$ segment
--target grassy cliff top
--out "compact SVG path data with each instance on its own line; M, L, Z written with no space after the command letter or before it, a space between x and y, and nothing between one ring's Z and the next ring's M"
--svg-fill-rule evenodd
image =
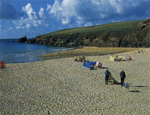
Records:
M72 47L88 46L105 47L150 47L150 38L149 40L150 32L150 19L145 19L147 20L130 21L113 23L101 25L86 27L74 28L70 29L66 29L54 32L41 35L38 36L30 40L29 41L28 43L42 44L43 45L53 46Z
M139 21L134 21L120 22L107 24L94 26L84 27L79 28L67 29L62 30L46 34L43 35L46 36L54 35L58 34L56 35L61 34L69 34L82 33L82 34L86 33L90 33L94 32L94 33L98 32L101 33L110 32L114 32L118 31L116 32L123 31L128 31L133 30L131 31L138 30L141 28L137 26L139 25L138 24L143 20L137 20Z

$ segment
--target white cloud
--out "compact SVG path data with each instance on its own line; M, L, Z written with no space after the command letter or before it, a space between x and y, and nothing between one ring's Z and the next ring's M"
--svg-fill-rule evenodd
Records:
M47 4L47 10L46 8L47 11L51 9L51 5L49 4Z
M78 15L76 14L77 12L76 13L77 9L76 8L78 7L79 1L77 0L63 0L61 4L61 6L63 10L63 16L70 17Z
M44 12L44 8L41 7L38 13L38 15L36 15L36 13L32 7L31 3L28 3L26 6L22 7L22 10L27 14L27 18L23 17L20 18L20 20L14 21L12 22L16 25L16 29L26 29L24 28L28 29L32 27L37 27L43 24L44 25L45 24L46 26L44 18L45 20L46 18Z
M36 27L42 24L43 22L44 24L44 20L32 20L29 18L23 19L25 18L22 18L18 21L13 21L13 22L17 27L17 29L23 28L27 28L28 29L32 27Z
M109 9L106 7L105 7L108 2L108 0L105 1L101 0L91 0L93 1L87 0L81 0L83 1L77 0L64 0L61 2L60 2L57 0L55 0L54 4L50 7L46 9L49 9L49 13L54 15L57 19L62 21L62 24L67 24L71 23L72 19L75 20L77 25L79 26L83 24L86 20L86 23L93 20L94 17L96 19L94 20L99 20L101 18L106 18L107 16L108 15L104 12L110 13L110 9Z
M116 12L120 14L124 12L128 11L128 9L136 8L140 3L140 1L138 0L134 1L136 0L109 0L109 1L112 7L113 6L116 10Z
M26 27L27 29L31 27L31 25L30 24L26 24Z
M23 6L22 10L25 11L30 19L37 19L36 13L33 9L31 5L31 3L28 3L24 8Z
M67 18L62 18L62 24L64 24L64 25L69 23L71 21Z
M61 5L58 0L55 0L54 5L51 7L50 12L51 13L55 15L56 17L58 12L59 13L62 12L62 8Z
M76 23L78 26L82 26L83 21L82 17L77 17L77 19Z
M123 9L121 8L123 8L121 4L120 5L121 1L122 0L110 0L110 4L114 7L116 8L116 12L119 13L121 13Z
M92 0L92 3L98 5L102 2L99 0Z
M148 0L105 0L65 0L59 1L61 0L55 0L53 5L47 5L47 9L52 17L52 13L56 18L56 19L62 22L62 24L69 24L74 23L79 26L81 25L85 25L89 22L92 22L92 24L112 22L112 20L116 21L119 19L122 21L133 19L140 19L145 18L145 15L147 15L147 17L150 17L150 13L147 12L150 10L150 8L148 4L150 4L150 1Z
M40 8L39 13L39 15L41 19L45 19L46 18L44 12L44 8Z
M47 5L47 9L48 9L50 14L52 14L58 19L62 21L62 24L66 24L70 23L70 19L74 16L76 16L76 9L78 2L79 1L73 0L64 0L61 2L60 2L57 0L55 0L54 4L51 6Z

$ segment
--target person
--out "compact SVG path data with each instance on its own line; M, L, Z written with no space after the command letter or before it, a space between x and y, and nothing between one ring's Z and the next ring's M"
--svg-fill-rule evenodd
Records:
M126 75L123 69L120 73L121 85L122 87L123 85L125 77L126 79Z
M108 81L109 77L111 74L108 70L108 68L105 72L105 85L108 85Z
M130 57L129 55L128 60L132 60L131 55Z

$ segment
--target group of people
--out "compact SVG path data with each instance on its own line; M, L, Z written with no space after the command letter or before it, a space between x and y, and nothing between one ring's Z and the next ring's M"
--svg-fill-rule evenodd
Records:
M77 62L85 62L89 60L86 60L85 56L77 56L74 61Z
M120 73L121 86L123 86L124 80L126 77L126 75L123 69ZM111 78L111 74L108 69L105 71L105 84L108 85L108 80L110 76Z

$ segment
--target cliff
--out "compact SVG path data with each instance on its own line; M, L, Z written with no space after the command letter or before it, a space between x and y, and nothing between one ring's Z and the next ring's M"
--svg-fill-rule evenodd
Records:
M88 46L108 47L150 47L150 19L146 19L148 20L131 21L125 22L113 23L95 26L78 28L68 29L58 31L42 35L40 35L27 41L27 43L38 44L46 45L51 46L58 46L69 47Z
M27 41L27 36L22 36L24 37L19 38L17 42L22 43L28 42Z

